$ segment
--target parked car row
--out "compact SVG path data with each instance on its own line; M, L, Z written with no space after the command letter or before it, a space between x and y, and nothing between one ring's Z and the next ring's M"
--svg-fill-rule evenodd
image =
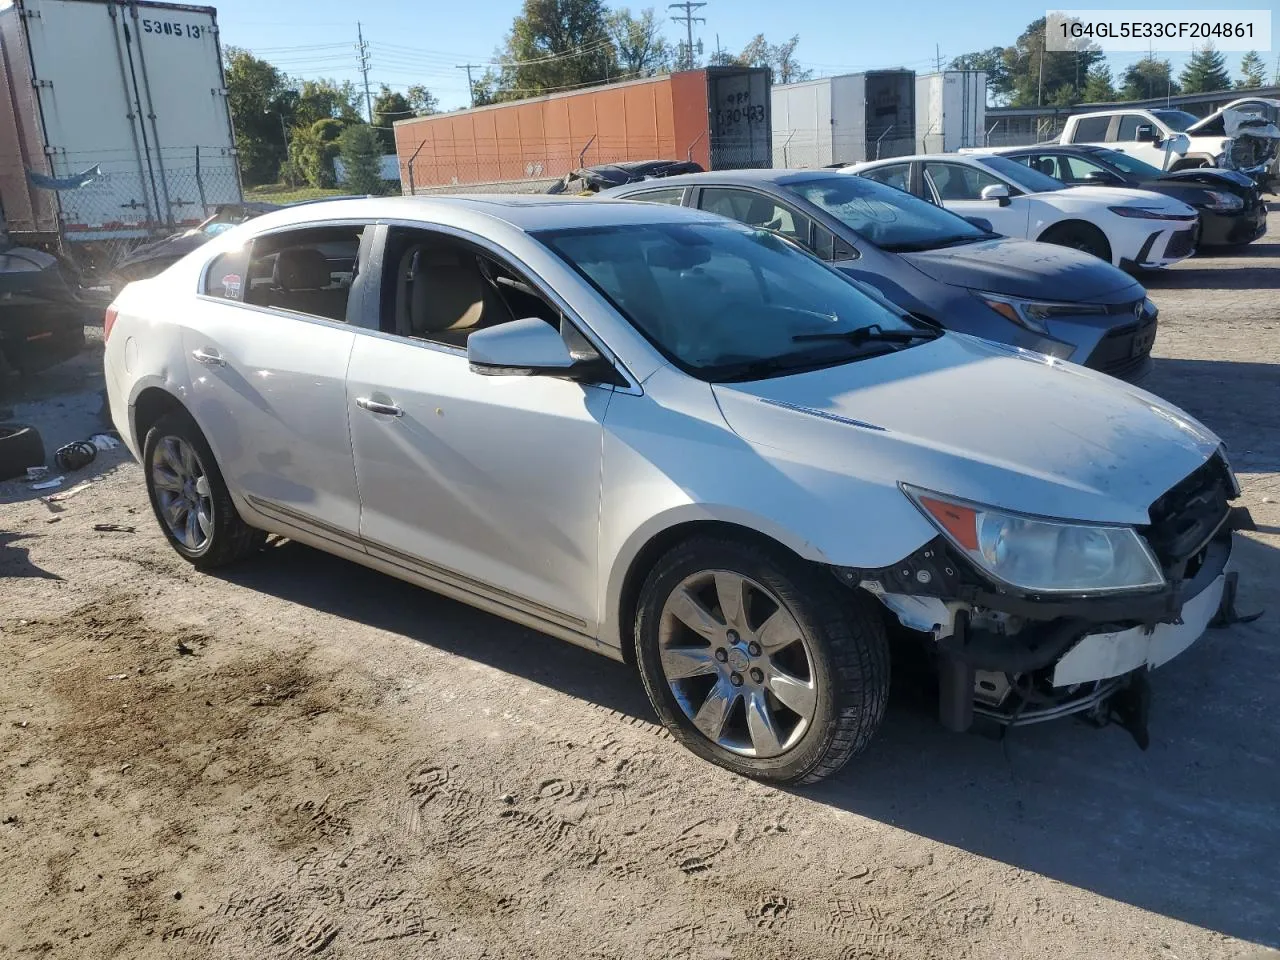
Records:
M1181 410L1102 371L1136 378L1148 363L1157 314L1140 283L1104 260L1074 249L1002 236L921 196L843 172L703 173L630 184L589 199L491 196L339 200L273 211L214 236L161 275L126 286L106 315L105 371L112 420L141 465L157 522L176 552L204 569L249 557L269 534L296 539L636 666L660 719L696 754L751 777L808 783L833 773L870 741L884 718L891 658L916 648L934 664L941 723L963 731L979 716L1010 726L1074 714L1121 722L1146 745L1147 671L1178 655L1233 607L1232 531L1250 523L1221 440ZM1167 261L1174 237L1194 229L1195 210L1161 194L1079 203L1162 212L1168 219L1109 212L1159 231L1159 248L1113 225L1120 261ZM1010 158L943 158L963 172L990 170L1005 192L992 205L1071 190L1024 190L1031 168ZM906 186L940 188L926 157L908 160Z

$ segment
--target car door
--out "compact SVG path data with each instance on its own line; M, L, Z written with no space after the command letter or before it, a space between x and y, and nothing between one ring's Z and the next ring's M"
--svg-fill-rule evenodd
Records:
M1155 146L1158 138L1163 144L1163 138L1169 135L1168 131L1146 115L1135 113L1125 113L1114 119L1108 139L1113 149L1126 153L1161 169L1165 168L1166 152L1163 146Z
M946 161L923 161L923 174L927 189L932 190L937 203L960 216L981 218L990 222L995 232L1008 237L1026 238L1028 229L1029 204L1017 187L991 173L971 165ZM981 193L987 186L1004 186L1012 195L1005 201L983 199Z
M347 309L358 296L357 276L366 224L349 223L291 229L257 237L250 244L215 257L204 272L200 294L182 318L184 346L191 386L187 405L205 434L233 491L249 500L252 507L290 525L333 532L353 540L358 530L359 508L346 414L346 371L354 340Z
M382 256L381 292L370 328L357 335L346 380L351 439L361 503L360 532L368 553L442 585L488 600L540 622L589 634L597 622L596 573L603 421L614 387L536 376L485 376L471 371L465 351L468 335L478 329L533 316L577 330L554 298L505 255L479 241L432 230L389 227Z

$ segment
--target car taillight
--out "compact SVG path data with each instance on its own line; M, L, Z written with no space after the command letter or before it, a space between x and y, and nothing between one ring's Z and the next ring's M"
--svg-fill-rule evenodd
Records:
M118 315L118 311L113 305L106 309L104 317L104 325L103 334L104 342L109 338L113 327Z

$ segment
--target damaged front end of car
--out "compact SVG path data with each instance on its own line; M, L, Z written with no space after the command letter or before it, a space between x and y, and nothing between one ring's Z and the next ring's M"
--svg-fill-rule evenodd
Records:
M1227 109L1222 112L1225 134L1230 138L1219 161L1219 167L1240 171L1257 181L1274 176L1277 156L1280 149L1280 128L1263 117L1239 110Z
M940 535L898 563L881 569L832 568L839 579L874 594L904 627L923 638L937 665L940 722L950 730L965 731L981 716L1006 728L1076 715L1096 723L1119 722L1146 748L1147 671L1172 659L1193 644L1216 618L1234 617L1235 575L1230 569L1233 531L1253 526L1247 510L1229 506L1240 490L1221 451L1150 505L1150 523L1141 527L1109 527L1022 516L904 486L904 491L939 530Z

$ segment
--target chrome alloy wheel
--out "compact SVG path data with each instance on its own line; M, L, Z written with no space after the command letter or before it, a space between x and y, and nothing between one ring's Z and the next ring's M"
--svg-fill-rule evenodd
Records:
M171 535L188 550L201 551L208 543L213 530L211 488L205 468L195 450L187 441L175 436L166 436L156 445L150 466L151 476L162 518Z
M785 753L801 740L813 720L817 700L813 655L798 623L772 592L738 573L710 569L685 578L666 600L659 623L659 652L663 673L682 711L705 737L722 747L744 757L769 758Z

